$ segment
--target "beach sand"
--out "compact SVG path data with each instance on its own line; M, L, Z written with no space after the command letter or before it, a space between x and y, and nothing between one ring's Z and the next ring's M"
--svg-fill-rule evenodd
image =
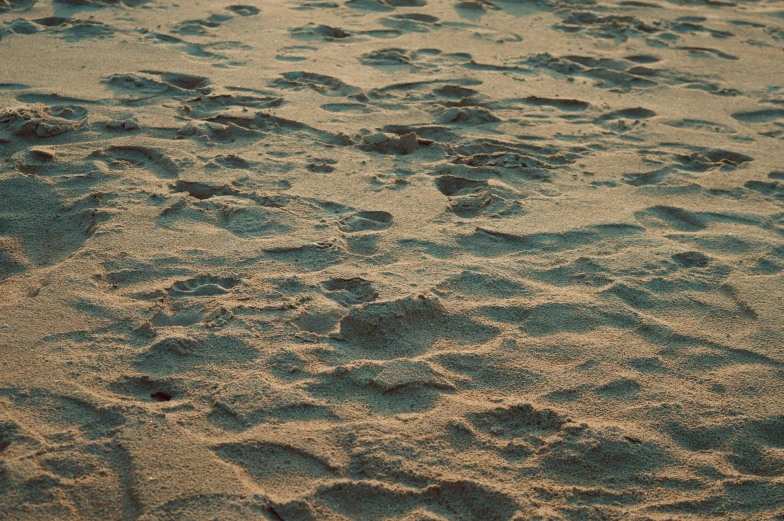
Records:
M231 0L0 0L0 520L275 520L280 521L783 520L784 510L784 3L771 1L713 0L491 0Z

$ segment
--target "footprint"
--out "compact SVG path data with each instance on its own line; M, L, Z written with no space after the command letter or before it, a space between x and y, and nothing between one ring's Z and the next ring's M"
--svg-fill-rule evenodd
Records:
M131 93L143 95L145 97L137 99L140 101L162 95L192 95L197 92L206 93L209 80L203 77L183 74L159 73L149 71L138 73L115 74L103 80L110 88L125 93Z
M703 268L708 266L711 261L711 259L702 253L694 251L689 251L672 255L672 259L679 265L686 268Z
M211 185L206 183L196 182L191 182L179 180L171 187L173 192L178 193L186 193L195 198L201 200L209 199L217 195L230 195L236 193L236 191L227 185Z
M519 195L509 187L499 183L492 185L485 181L477 181L449 175L439 176L435 181L437 189L449 198L449 210L461 217L469 218L483 214L493 217L522 213L523 209L519 201Z
M189 162L188 160L173 158L165 150L146 146L128 145L114 145L105 150L94 151L89 156L96 159L110 159L110 167L119 169L131 167L144 168L163 178L169 178L176 177Z
M463 345L477 345L488 341L499 333L498 329L473 320L472 318L450 314L437 298L421 294L390 301L374 301L351 307L348 314L340 320L340 336L345 339L348 345L366 350L365 353L379 359L388 359L406 357L426 352L438 339L447 339Z
M478 95L480 91L463 86L452 84L445 84L432 90L434 94L440 97L455 100L460 100L474 97Z
M115 6L138 7L152 1L150 0L54 0L55 2L67 4L73 6L91 6L102 7Z
M284 104L284 99L277 96L263 96L255 95L257 91L250 91L246 94L241 88L231 87L226 88L230 91L237 91L240 93L232 94L223 92L219 94L202 94L195 98L188 100L185 110L190 117L196 119L207 119L228 111L239 108L253 108L257 109L272 108L278 107Z
M706 172L717 168L721 170L732 170L747 162L753 161L754 158L744 154L718 149L711 150L707 149L697 148L697 150L687 155L677 155L676 160L682 165L681 168L697 173Z
M386 39L390 39L399 37L403 34L401 31L394 29L377 29L375 30L362 31L360 34L369 36L373 38Z
M305 2L290 8L293 10L302 11L306 11L316 9L335 9L339 7L339 5L333 2L329 1L320 1L311 1ZM348 3L353 0L348 0L347 4Z
M330 40L345 39L350 37L352 34L342 29L324 25L320 25L309 23L307 25L291 29L290 31L293 37L303 39L309 39L322 38L329 41Z
M245 5L231 5L225 8L241 16L246 17L256 15L260 13L259 9L253 6Z
M10 109L0 110L0 127L6 127L14 136L31 136L39 138L50 138L81 129L86 125L86 119L78 120L76 116L80 113L76 110L59 107L45 107L38 104Z
M755 111L737 112L730 115L734 118L739 121L753 123L760 123L780 120L784 120L784 109L772 109L764 109Z
M740 59L736 56L725 53L716 49L705 48L701 47L697 47L681 46L676 49L687 51L692 57L697 58L711 57L712 56L728 60L738 60Z
M199 340L190 336L183 334L171 334L157 340L149 347L148 352L160 355L167 355L186 356L191 355L199 344Z
M440 113L436 118L439 123L446 124L454 123L470 125L478 125L486 123L495 123L503 121L498 116L488 109L483 107L451 107Z
M437 177L435 181L436 186L441 193L449 197L461 195L467 195L478 191L488 186L487 181L478 181L466 179L449 175Z
M155 401L171 401L176 395L181 394L182 390L176 381L167 378L158 380L145 375L137 377L125 376L118 379L109 386L112 391L119 394L133 397L140 400L149 401L151 399Z
M535 96L530 96L520 101L526 104L534 106L550 106L563 111L583 111L590 107L590 103L576 99L560 98L550 98Z
M316 418L323 418L329 415L329 410L324 404L299 386L287 385L265 376L263 371L240 371L234 378L230 379L215 392L211 400L215 408L214 412L225 414L245 427L270 420L280 421L287 418L305 421ZM284 454L282 459L277 460L271 456L265 458L241 457L246 465L257 465L263 468L269 463L279 470L286 468L280 466L287 458L291 465L291 454ZM269 476L269 471L263 470L263 475ZM280 477L276 475L271 479L276 479ZM227 448L235 444L227 444Z
M206 36L215 34L209 29L214 29L221 26L224 23L233 17L226 15L218 15L214 14L206 19L187 20L174 25L173 32L180 34L194 36Z
M27 270L32 267L24 252L21 242L14 237L8 237L0 236L0 283L4 279Z
M308 88L316 91L323 95L343 97L362 93L360 88L345 83L338 79L330 76L302 71L293 71L282 74L283 78L272 82L273 86L277 86L289 88Z
M28 265L25 258L38 267L52 265L66 258L78 250L96 233L100 224L107 220L110 214L102 209L102 193L89 194L77 199L66 199L59 189L53 187L51 180L35 176L16 175L10 178L0 178L0 198L3 202L0 207L0 270L16 272ZM39 215L37 219L29 219L30 208L35 208ZM25 197L12 197L11 194L25 194Z
M13 10L20 10L29 8L33 6L36 2L36 0L0 0L0 13L1 13Z
M732 134L736 132L731 127L715 122L711 121L685 118L687 119L671 120L666 120L661 122L666 125L677 128L681 128L718 133Z
M349 279L339 278L332 279L324 282L321 285L331 299L346 307L372 301L376 299L378 294L373 287L372 283L359 277Z
M258 441L224 442L213 448L217 455L233 465L246 471L254 481L264 485L265 490L282 486L289 490L297 490L301 488L303 493L315 484L333 477L335 469L326 458L316 456L303 449L297 448L292 445ZM294 392L289 396L277 391L268 398L271 403L280 403L282 409L296 410L298 404L294 400ZM240 399L256 398L258 408L263 409L265 402L252 394L254 391L262 395L261 390L247 389L244 394L239 395ZM244 410L238 405L231 405L243 411L242 417L262 416L262 414ZM313 401L309 400L301 403L303 409ZM298 515L286 516L286 519L296 519ZM284 519L278 515L273 518Z
M626 119L637 120L650 118L657 115L654 111L640 107L633 107L635 108L620 109L603 115L600 119L608 120L617 119Z
M657 205L646 210L635 212L635 217L643 224L648 226L657 227L663 226L677 230L691 232L698 231L706 229L708 225L700 215L682 208L662 205Z
M476 227L474 233L458 238L458 244L478 255L491 257L514 253L540 254L574 250L583 247L602 247L612 243L615 249L623 244L636 243L645 229L640 226L618 223L575 228L557 233L543 232L519 235L480 227Z
M218 277L210 275L206 275L178 282L176 282L166 290L169 295L176 298L210 296L225 294L230 289L240 284L240 281L234 277Z
M596 389L597 393L611 399L630 399L636 396L641 391L641 385L635 380L627 378L622 378L608 383L601 386Z
M25 84L9 83L0 83L0 91L5 90L26 90L31 88L30 86Z
M180 88L186 90L197 90L205 88L210 84L210 80L208 78L200 76L185 74L163 72L147 70L143 70L142 73L159 76L163 82Z
M345 232L377 231L389 228L392 224L393 218L390 213L383 211L360 211L339 220L338 225L341 230Z
M374 112L372 108L360 103L335 103L333 104L323 104L320 108L328 112L360 114L366 114Z
M356 9L368 10L378 12L387 12L395 10L396 7L422 7L428 4L425 0L349 0L344 4L348 7Z
M468 414L467 418L476 429L497 438L511 439L518 438L533 434L551 434L558 431L567 421L556 412L550 409L537 409L527 403L522 403L516 405L504 406L482 413Z
M71 18L61 17L47 17L33 20L34 23L47 27L55 27L65 25L71 22L72 20Z
M306 167L308 170L314 173L325 174L331 173L335 170L335 166L331 166L330 162L326 161L323 161L319 163L309 163ZM332 165L336 162L331 161Z
M276 56L276 60L281 61L295 62L304 61L308 59L307 53L313 52L319 50L315 47L311 46L289 46L278 49Z
M652 55L644 54L636 55L626 56L625 59L632 62L640 64L654 64L662 60L656 56Z

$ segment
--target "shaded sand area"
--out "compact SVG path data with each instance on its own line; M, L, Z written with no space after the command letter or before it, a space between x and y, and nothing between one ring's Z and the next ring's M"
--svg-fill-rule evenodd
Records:
M782 520L784 492L784 3L771 1L381 0L214 0L0 0L0 520L273 520L277 521Z

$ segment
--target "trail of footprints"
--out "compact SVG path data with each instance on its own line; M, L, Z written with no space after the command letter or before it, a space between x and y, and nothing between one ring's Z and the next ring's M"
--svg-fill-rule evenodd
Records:
M221 85L217 78L150 70L118 73L103 80L115 97L108 104L56 99L18 85L1 86L0 142L11 151L0 173L0 258L0 281L34 274L91 249L91 238L110 232L130 204L155 208L155 225L180 234L197 222L254 246L236 257L237 273L203 273L192 268L220 257L220 250L206 248L189 261L121 256L103 260L111 290L141 306L130 334L118 328L104 332L128 343L133 355L105 354L137 372L107 385L115 399L1 389L0 452L9 460L24 461L32 480L10 465L3 478L11 506L31 505L37 480L62 487L81 479L81 490L101 490L101 480L114 480L120 490L141 490L145 452L128 443L119 459L117 437L135 433L127 408L167 412L185 421L171 433L194 430L207 439L203 459L218 469L239 468L264 489L292 488L294 500L215 492L214 503L279 519L317 519L323 512L362 520L353 500L359 496L387 506L387 518L452 519L466 511L471 519L516 519L547 501L571 515L620 516L642 504L641 515L708 513L711 507L698 501L646 503L642 477L664 491L668 466L687 466L695 491L712 487L708 474L728 467L778 498L773 479L784 471L781 416L740 416L731 424L713 422L704 403L684 412L674 404L643 405L662 420L657 425L623 426L572 418L566 413L579 398L615 407L648 396L639 374L699 373L707 365L719 376L758 367L780 372L781 361L688 327L673 327L670 318L698 309L694 325L732 323L731 333L743 333L759 320L753 306L739 299L729 277L736 260L756 257L743 273L777 275L784 267L781 214L693 211L677 203L653 204L632 213L628 222L573 227L559 233L524 230L505 224L529 214L528 203L560 184L586 159L602 154L650 124L703 132L724 132L719 122L665 118L623 98L608 108L582 99L533 95L497 100L482 73L578 80L621 95L662 88L695 89L723 98L746 95L709 77L670 68L658 54L674 49L698 59L736 61L721 43L737 37L722 24L696 16L664 21L663 4L624 3L573 8L563 3L460 2L456 11L507 12L524 9L555 13L553 29L622 43L643 39L650 52L608 56L532 54L490 64L463 52L408 48L390 41L412 34L476 29L478 37L513 42L522 37L419 12L425 0L351 0L347 2L293 2L295 12L352 11L374 17L370 30L308 22L288 29L292 39L278 50L278 60L296 64L328 45L369 45L355 60L368 68L448 73L449 79L391 83L364 88L297 66L256 91ZM427 172L395 179L400 193L426 187L442 195L439 222L461 227L454 243L394 238L398 213L287 194L291 182L340 175L348 165L364 160L428 161ZM736 151L660 142L651 171L613 180L637 189L693 185L712 175L741 175L756 164L740 141ZM264 6L232 5L205 18L184 20L165 31L144 31L140 36L218 66L243 67L248 47L222 39L234 18L264 18ZM69 42L132 36L129 32L74 16L2 21L2 38L48 33ZM320 108L340 116L390 112L378 128L341 133L275 115L272 111L313 92L325 99ZM443 265L429 287L414 291L367 267L393 265L421 252ZM781 139L784 117L774 91L764 108L735 110L730 118L762 138ZM590 127L604 136L596 147L574 135L533 140L494 128L552 121ZM266 161L246 153L269 139L314 149L314 159L259 174ZM773 170L754 180L736 181L736 193L780 206L784 174ZM491 488L473 457L487 456L488 470L566 486L534 487L524 496L501 483ZM342 425L343 404L379 419L408 414L413 419L386 425L382 436L366 421ZM456 405L448 397L493 386L527 400L500 399ZM136 104L166 111L172 125L154 129L123 114ZM124 178L133 191L120 202L102 193L98 173ZM293 426L305 419L319 420L327 446L309 443ZM394 107L404 103L431 118L419 125L395 125ZM134 517L158 509L111 495L105 501ZM621 348L625 338L647 341L651 355L630 359ZM84 156L84 171L72 172L59 163L71 147ZM155 2L63 2L70 6L138 8ZM45 209L47 223L17 224L29 204ZM625 374L597 382L591 368L615 362ZM23 415L36 409L51 432L44 435L27 428ZM440 460L435 474L411 463L437 448ZM36 2L5 0L0 13L21 14ZM100 346L100 332L52 340ZM37 505L36 516L60 515L56 499ZM69 451L91 454L93 465L72 466ZM719 394L744 391L726 377L713 388ZM51 195L22 202L10 194L38 193L45 182ZM542 395L536 386L549 378L562 382L556 391ZM94 142L89 129L106 127L119 133ZM644 266L634 258L633 248L651 249ZM694 36L715 40L717 48L689 44ZM210 143L212 158L192 152L198 143ZM187 512L190 499L158 507ZM163 140L181 140L181 155L173 155ZM586 345L572 345L570 333L586 334ZM253 429L275 423L278 437ZM576 290L586 298L576 301L557 288ZM645 155L651 144L623 143ZM274 350L258 343L260 336L278 343ZM754 28L774 40L775 27ZM62 492L75 505L76 486ZM35 244L44 229L48 245ZM621 11L642 8L639 18ZM548 373L555 362L563 374Z

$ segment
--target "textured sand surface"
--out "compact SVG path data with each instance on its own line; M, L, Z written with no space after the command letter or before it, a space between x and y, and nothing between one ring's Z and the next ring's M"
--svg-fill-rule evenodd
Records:
M243 0L247 6L219 0L0 0L0 520L282 520L286 521L761 520L784 520L784 5L766 0L540 0Z

